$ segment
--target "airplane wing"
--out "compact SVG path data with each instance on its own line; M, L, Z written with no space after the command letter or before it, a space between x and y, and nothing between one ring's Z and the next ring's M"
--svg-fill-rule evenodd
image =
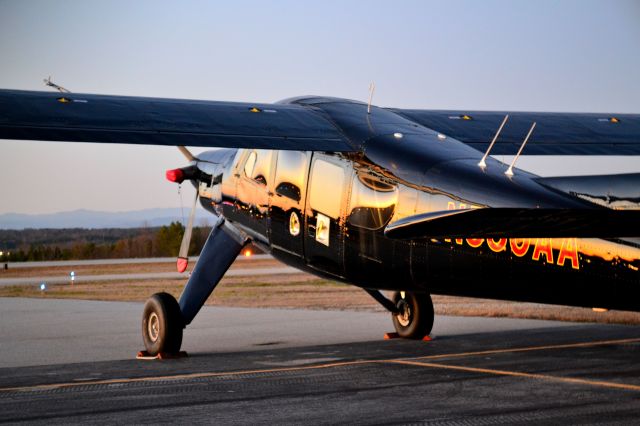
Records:
M462 237L469 238L479 237L484 238L526 238L531 236L550 238L573 237L596 237L603 238L630 237L640 237L640 210L616 210L600 208L588 209L553 209L543 208L539 209L515 208L481 208L479 209L451 210L419 214L401 219L387 225L384 232L387 237L399 239L448 238Z
M524 155L640 155L640 114L569 113L518 112L459 111L432 110L389 109L410 120L456 139L482 152L486 150L505 115L509 113L509 119L490 154L515 155L533 122L538 123L524 151Z
M355 149L330 121L314 109L297 105L273 104L257 104L99 95L29 91L0 90L0 139L38 140L80 142L92 142L184 146L221 147L330 151L354 151Z
M640 210L640 173L631 173L629 174L582 176L544 177L535 178L535 181L549 188L566 193L570 195L587 201L594 204L613 209L620 210L628 210L633 209Z

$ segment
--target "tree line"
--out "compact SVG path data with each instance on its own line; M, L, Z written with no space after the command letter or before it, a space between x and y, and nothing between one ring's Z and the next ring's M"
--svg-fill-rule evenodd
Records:
M79 229L65 230L43 230L1 231L0 248L4 253L1 260L14 262L25 261L74 260L124 258L167 257L177 257L185 227L179 222L173 222L169 225L155 228L88 230ZM199 254L211 229L208 225L193 228L192 238L189 249L189 255L195 255Z

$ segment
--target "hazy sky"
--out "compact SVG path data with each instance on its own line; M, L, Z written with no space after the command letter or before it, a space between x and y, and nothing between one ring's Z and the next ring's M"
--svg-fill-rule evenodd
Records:
M132 1L0 0L0 88L46 90L41 80L51 74L56 82L75 92L240 101L271 102L296 95L319 94L366 100L370 81L377 82L374 103L383 107L618 112L640 113L640 2L636 1L340 1ZM83 208L115 211L181 205L176 185L164 181L164 170L185 164L177 149L168 147L0 141L0 212L42 213ZM549 161L543 171L552 175L573 172L576 164L586 172L640 171L640 158L579 160L568 169L566 160ZM188 204L192 196L190 192L183 201Z

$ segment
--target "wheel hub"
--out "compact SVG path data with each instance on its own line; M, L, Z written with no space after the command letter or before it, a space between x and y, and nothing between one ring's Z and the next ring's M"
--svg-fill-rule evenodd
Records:
M160 332L160 322L158 316L154 311L149 316L148 324L147 329L149 338L153 342L157 342Z
M404 299L400 299L397 304L398 312L397 317L398 321L401 326L406 327L411 324L411 314L412 314L410 305Z

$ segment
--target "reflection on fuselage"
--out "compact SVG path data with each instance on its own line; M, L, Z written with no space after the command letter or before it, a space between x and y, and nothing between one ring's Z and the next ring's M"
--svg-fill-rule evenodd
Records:
M226 166L221 201L212 203L230 220L283 261L314 273L365 287L389 289L424 289L437 293L640 310L640 246L628 241L614 240L562 238L490 239L424 239L412 241L399 241L386 238L383 231L387 224L418 213L484 206L481 199L466 199L418 181L409 181L396 176L393 172L374 167L360 157L340 154L282 151L242 150Z

